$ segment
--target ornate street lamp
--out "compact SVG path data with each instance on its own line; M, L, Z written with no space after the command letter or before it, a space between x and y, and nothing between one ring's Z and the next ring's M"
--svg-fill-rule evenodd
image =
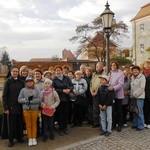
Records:
M102 22L104 28L103 28L105 33L106 43L106 61L107 73L109 73L110 69L110 56L109 43L109 39L112 32L112 30L111 26L113 21L114 13L110 10L109 6L111 5L108 4L108 0L105 6L106 7L103 13L101 14Z

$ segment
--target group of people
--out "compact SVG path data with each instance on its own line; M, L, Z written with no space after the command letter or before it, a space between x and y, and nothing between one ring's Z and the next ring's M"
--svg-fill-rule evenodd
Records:
M75 71L70 71L68 66L55 66L55 68L51 67L47 70L43 72L38 69L31 70L27 66L23 66L19 69L15 67L12 67L10 76L6 81L4 86L2 99L3 101L4 112L7 117L8 135L8 147L14 146L14 139L21 143L24 143L24 137L23 130L26 130L28 142L28 146L37 145L37 136L41 135L44 143L49 139L54 141L55 137L55 123L57 122L59 127L58 132L60 136L62 136L69 133L68 128L68 124L71 124L71 127L81 127L84 120L94 128L98 127L101 128L100 135L109 136L114 128L119 132L120 132L124 126L127 126L127 115L130 114L130 119L132 119L132 128L140 131L144 129L144 127L150 128L150 74L150 62L146 61L141 68L138 66L134 65L122 68L120 68L117 62L113 61L110 65L110 72L107 73L102 62L98 62L96 65L95 72L93 72L92 68L83 64L80 66L80 70Z

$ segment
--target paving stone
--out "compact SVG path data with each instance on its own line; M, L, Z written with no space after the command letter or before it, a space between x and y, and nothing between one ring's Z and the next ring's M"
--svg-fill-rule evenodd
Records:
M145 129L141 131L137 131L132 129L129 127L124 129L120 132L113 131L111 135L108 137L102 136L98 136L94 138L88 140L82 141L77 145L70 145L66 147L63 147L63 150L150 150L150 129Z

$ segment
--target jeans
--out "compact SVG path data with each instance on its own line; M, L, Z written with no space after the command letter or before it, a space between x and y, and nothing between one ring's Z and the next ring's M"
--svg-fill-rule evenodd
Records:
M137 99L136 100L136 105L138 109L139 113L138 114L133 116L133 126L135 126L140 129L143 129L144 127L144 118L143 109L144 103L144 99L140 98L139 98Z
M112 106L107 106L106 110L101 111L100 109L100 114L101 120L102 130L105 132L111 132L112 124Z

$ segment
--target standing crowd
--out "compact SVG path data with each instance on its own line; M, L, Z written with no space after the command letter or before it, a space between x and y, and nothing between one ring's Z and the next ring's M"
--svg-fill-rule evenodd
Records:
M80 70L75 71L70 71L68 66L55 66L55 68L51 67L48 70L44 71L37 69L32 70L26 66L22 66L21 68L12 67L10 76L9 76L4 85L2 98L4 111L4 115L7 124L2 127L7 126L8 140L8 147L14 146L14 140L17 140L17 142L24 143L24 135L23 131L26 131L28 142L28 146L37 145L37 137L42 136L43 143L49 139L53 140L55 139L56 123L58 124L58 132L60 136L69 134L68 128L68 124L70 124L71 128L83 126L83 120L93 128L100 128L100 135L109 136L111 135L112 131L116 129L120 133L124 127L128 126L127 121L132 120L132 128L139 132L145 128L150 128L150 62L146 61L142 67L132 65L127 67L121 68L117 62L113 61L110 65L110 72L108 74L100 61L96 65L95 72L93 72L92 68L83 64L80 66ZM7 131L3 129L3 131Z

